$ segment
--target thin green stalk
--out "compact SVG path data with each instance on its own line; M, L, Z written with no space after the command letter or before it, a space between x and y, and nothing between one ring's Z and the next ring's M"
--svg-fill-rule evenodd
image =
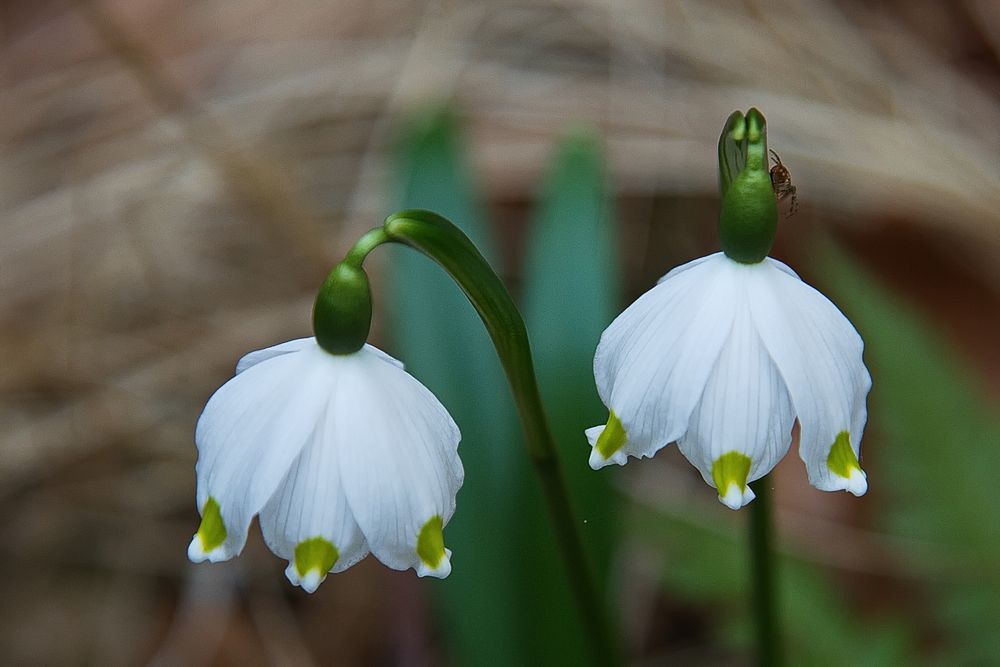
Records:
M581 623L596 664L611 665L619 663L613 628L607 614L605 603L592 575L558 458L556 446L550 431L540 397L525 325L519 312L505 287L475 246L459 229L443 217L429 211L409 210L389 216L382 227L369 231L349 254L347 260L357 266L374 247L385 242L399 243L414 248L440 265L461 288L481 318L493 342L511 388L524 431L526 448L541 483L556 537L578 608ZM427 314L432 317L445 314Z
M773 531L770 480L766 477L758 482L753 489L756 497L750 505L749 533L751 568L753 584L753 610L757 655L756 664L762 667L775 667L783 664L779 633L779 623L776 600L776 579L775 556L772 546Z

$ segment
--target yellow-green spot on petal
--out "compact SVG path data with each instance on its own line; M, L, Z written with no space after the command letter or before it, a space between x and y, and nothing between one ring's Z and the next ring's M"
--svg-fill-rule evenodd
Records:
M841 477L850 478L852 470L861 470L859 462L851 444L849 432L845 430L840 432L837 436L832 446L827 459L827 465L831 472Z
M745 492L747 485L747 481L752 462L748 456L740 452L730 451L714 461L712 468L712 477L720 496L725 496L731 485L735 484L741 493Z
M608 459L624 446L627 440L626 432L615 412L611 410L606 427L600 434L596 443L595 447L600 454L604 459Z
M436 569L445 555L443 535L443 521L441 515L435 515L424 524L419 533L416 548L417 555L426 566L432 569Z
M220 505L211 495L202 507L202 519L196 534L201 542L202 550L207 553L222 545L228 535L221 516Z
M339 558L339 553L331 542L322 537L314 537L301 542L296 546L294 556L295 567L300 577L305 577L310 571L315 570L323 576L330 571Z

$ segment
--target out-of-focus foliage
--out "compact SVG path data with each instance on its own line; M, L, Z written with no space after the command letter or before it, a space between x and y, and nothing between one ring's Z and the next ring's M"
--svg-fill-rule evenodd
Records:
M829 252L824 265L832 292L866 339L866 355L874 381L869 410L876 415L882 449L872 455L880 462L878 483L888 504L880 509L881 525L909 544L900 564L903 576L926 582L934 617L946 633L938 652L944 664L996 664L1000 659L1000 634L996 631L1000 612L1000 513L996 512L997 474L1000 469L1000 418L984 404L982 389L956 359L955 351L924 321L872 281L861 267L841 252Z
M389 314L394 330L392 351L403 360L409 371L427 385L450 411L462 433L460 452L465 468L465 484L458 497L458 510L445 531L445 542L453 551L453 573L440 584L440 607L444 614L442 626L458 664L474 664L479 656L488 655L498 664L517 664L521 657L519 582L533 553L530 545L511 538L518 525L518 500L510 491L527 472L510 396L497 356L481 321L461 291L441 269L407 248L387 248L388 277L390 284ZM395 170L394 209L425 208L442 214L461 228L495 266L493 235L476 192L455 118L449 112L434 110L412 117L399 138Z
M615 539L618 535L618 496L609 483L613 473L596 474L587 464L589 451L583 431L607 418L591 380L593 355L601 333L613 317L618 298L618 261L602 152L591 133L581 132L565 136L555 149L530 232L524 267L524 308L541 390L568 484L576 507L586 550L603 588ZM553 554L534 563L526 580L531 587L523 591L530 631L531 656L533 664L585 664L579 628L574 621L577 615L561 565L554 552L549 518L539 511L542 501L536 480L528 480L519 494L526 523L525 538Z
M479 320L459 291L441 271L413 253L394 252L391 261L392 320L400 352L411 371L428 384L451 410L463 433L462 454L467 474L459 512L447 530L447 542L465 561L441 587L446 631L463 665L489 654L494 664L582 664L587 662L587 648L538 484L528 465L510 409L507 388ZM601 332L612 317L617 288L614 246L602 153L589 133L570 136L557 147L527 251L524 299L540 382L572 495L579 503L578 514L591 563L603 576L607 570L615 531L617 499L606 480L589 469L583 429L604 419L603 410L590 381L593 351ZM444 111L413 116L400 142L396 168L398 207L434 209L460 225L497 266L489 229L476 197L455 118Z
M629 527L632 534L662 550L664 558L660 572L662 583L677 604L690 605L713 619L708 636L694 639L718 646L727 646L737 654L748 655L751 650L748 549L743 530L736 529L743 521L719 522L717 508L676 507L669 513L646 506L635 506ZM780 624L788 665L837 665L860 664L883 665L909 664L908 656L912 655L912 635L906 631L901 621L857 618L821 567L781 555L777 568L779 593Z

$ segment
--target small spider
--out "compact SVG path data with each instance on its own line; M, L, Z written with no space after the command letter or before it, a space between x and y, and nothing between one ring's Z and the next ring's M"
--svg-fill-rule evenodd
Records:
M795 214L798 208L797 193L796 186L792 184L791 175L789 171L784 165L778 155L774 150L770 150L769 152L775 165L770 169L770 176L773 191L779 203L790 196L791 200L789 209L785 217L790 217Z

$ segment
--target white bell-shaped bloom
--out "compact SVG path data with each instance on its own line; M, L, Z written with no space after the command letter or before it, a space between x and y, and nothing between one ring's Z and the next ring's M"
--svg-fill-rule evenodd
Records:
M445 409L427 388L403 370L403 364L368 344L354 354L334 355L322 350L311 337L250 353L239 361L235 376L211 396L197 424L197 502L203 520L187 551L193 562L226 560L242 552L252 518L258 514L264 538L271 551L288 561L287 578L312 593L329 572L343 571L370 553L392 569L415 568L420 576L446 577L450 571L450 550L444 548L442 530L454 512L456 495L463 482L463 468L457 452L461 433Z
M602 335L593 364L599 395L612 412L607 425L586 430L592 448L590 464L595 470L611 463L625 464L628 456L649 457L672 441L718 492L722 503L736 510L754 498L748 483L768 473L788 451L796 418L800 426L800 455L806 465L811 484L821 490L847 490L858 496L867 491L867 480L858 460L871 378L862 360L863 342L853 326L831 302L782 263L770 258L756 264L743 264L719 253L676 267L614 320Z

